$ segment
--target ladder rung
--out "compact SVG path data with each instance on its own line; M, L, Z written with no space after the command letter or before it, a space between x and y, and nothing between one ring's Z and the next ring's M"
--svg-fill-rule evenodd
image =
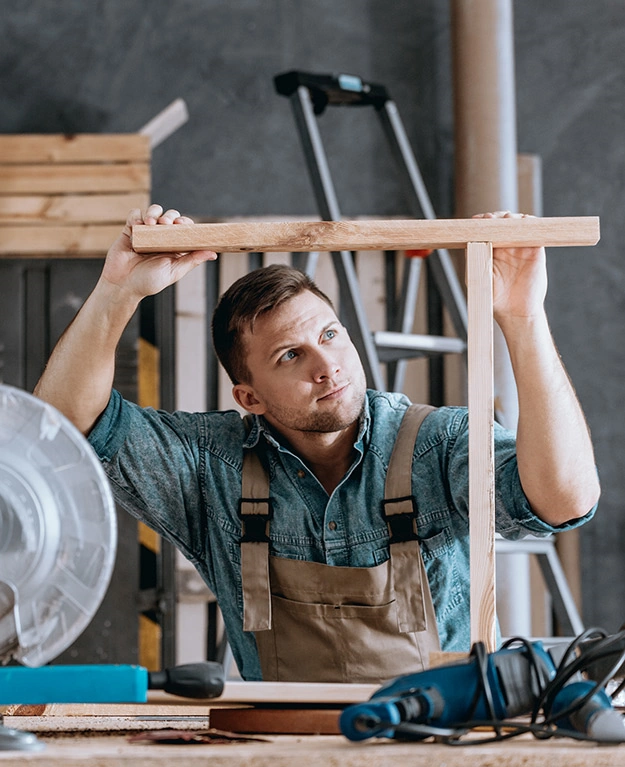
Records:
M377 351L381 362L389 362L406 358L449 353L465 353L467 344L459 338L428 335L414 334L386 331L379 331L372 334Z

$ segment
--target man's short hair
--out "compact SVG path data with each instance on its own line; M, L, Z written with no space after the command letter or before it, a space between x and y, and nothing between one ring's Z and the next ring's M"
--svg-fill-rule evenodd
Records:
M319 297L334 309L332 302L318 287L310 277L296 268L284 265L271 265L248 273L233 283L221 297L213 314L212 323L213 344L217 355L233 384L244 383L251 383L251 374L247 365L243 335L248 330L252 332L257 318L303 292L308 291Z

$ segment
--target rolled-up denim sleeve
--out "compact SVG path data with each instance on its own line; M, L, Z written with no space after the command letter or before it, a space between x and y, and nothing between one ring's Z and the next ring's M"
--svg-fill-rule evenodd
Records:
M514 434L495 423L496 471L497 530L505 537L514 540L529 534L542 537L576 528L584 524L595 515L596 505L584 516L556 526L547 523L534 513L523 491L518 471L516 456L516 443Z
M118 391L113 390L106 408L103 412L88 436L88 440L101 461L110 461L111 457L116 454L126 439L131 420L124 407L124 400Z
M198 430L201 422L191 413L168 413L138 406L123 399L117 391L113 391L107 407L87 438L101 461L112 486L116 501L127 511L153 528L170 541L192 555L200 549L204 538L205 515L201 513L202 495L199 480Z
M514 433L495 423L494 428L495 462L495 523L497 532L507 539L515 540L530 535L544 537L553 533L562 532L581 526L594 516L596 506L584 516L558 526L551 525L544 521L533 512L528 500L523 491L519 475L516 454L516 441ZM451 492L458 508L468 510L468 471L469 453L467 420L469 416L460 409L453 420L455 436L451 443L452 447L449 464L449 473Z

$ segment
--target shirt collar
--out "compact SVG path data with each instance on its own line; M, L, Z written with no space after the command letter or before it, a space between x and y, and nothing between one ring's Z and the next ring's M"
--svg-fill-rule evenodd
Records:
M251 423L247 436L243 444L244 448L251 449L257 446L262 435L266 438L268 442L278 448L283 447L277 435L275 435L270 426L262 416L253 415L248 418ZM360 417L359 428L354 446L355 449L362 453L369 439L371 418L369 399L365 396L363 411Z
M256 447L259 441L261 433L264 429L259 416L249 414L243 417L243 418L246 423L246 427L248 430L247 436L243 443L243 447L250 449Z

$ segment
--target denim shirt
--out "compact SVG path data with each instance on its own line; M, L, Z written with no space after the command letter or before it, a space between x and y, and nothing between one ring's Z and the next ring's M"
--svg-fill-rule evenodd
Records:
M276 556L342 566L373 567L389 558L389 535L381 510L386 473L399 425L410 402L404 395L368 391L351 467L330 496L304 462L279 440L262 417L255 417L249 434L237 411L197 413L155 411L138 407L113 390L110 402L88 438L102 461L118 504L177 546L194 565L218 600L235 660L243 679L258 680L262 678L254 634L242 630L243 604L240 565L241 526L238 512L244 449L261 449L269 474L274 513L270 529L270 552ZM470 644L468 488L468 416L466 408L442 407L429 414L421 426L413 458L413 491L418 511L418 534L436 613L441 646L444 651L468 651ZM519 482L513 434L495 425L496 486L496 530L508 539L517 539L528 534L541 536L575 527L593 516L593 509L582 519L554 528L533 515Z

